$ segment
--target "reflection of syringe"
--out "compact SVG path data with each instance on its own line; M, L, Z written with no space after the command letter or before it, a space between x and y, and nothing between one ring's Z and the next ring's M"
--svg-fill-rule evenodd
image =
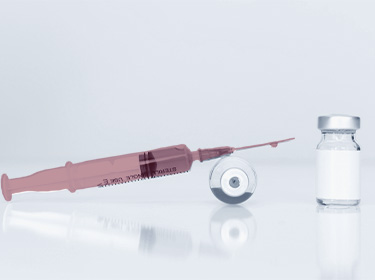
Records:
M197 151L191 152L187 146L182 144L148 151L87 161L75 164L68 161L64 167L59 167L40 171L28 176L19 178L9 179L7 175L3 174L1 180L1 186L4 197L7 201L11 200L12 194L27 191L50 191L67 189L72 192L81 189L98 186L103 187L114 184L124 183L137 180L175 174L189 171L193 161L198 160L202 162L208 160L231 154L235 151L269 145L275 147L280 143L295 139L292 138L255 145L236 148L227 146L208 149L198 149Z
M172 229L150 225L124 219L98 216L88 213L74 212L70 214L60 212L48 211L35 211L31 210L26 207L22 210L17 209L13 209L15 205L9 204L3 218L3 231L11 236L20 231L25 237L29 233L49 239L76 244L86 244L90 246L108 248L129 252L137 252L160 256L186 258L192 252L192 239L189 233L182 229Z
M20 204L8 204L2 217L2 229L5 235L6 243L11 245L15 242L25 241L26 251L34 252L36 247L41 248L37 240L42 240L43 244L52 250L56 243L71 245L74 247L87 245L91 248L100 249L108 249L124 252L146 254L152 256L184 259L197 253L205 257L226 258L242 252L249 252L250 245L254 242L256 232L256 224L255 217L245 208L237 206L227 206L215 209L208 222L209 234L209 240L203 239L175 223L171 226L160 222L170 218L169 211L163 216L163 206L159 205L152 206L153 217L152 221L146 221L142 218L149 215L139 215L139 206L120 205L121 208L115 207L115 213L111 212L112 208L104 204L95 205L89 204L69 204L62 207L53 203L42 203L37 205L24 203ZM187 211L194 220L198 220L186 207L174 208L179 212ZM150 209L142 213L149 213ZM204 210L201 216L205 217Z

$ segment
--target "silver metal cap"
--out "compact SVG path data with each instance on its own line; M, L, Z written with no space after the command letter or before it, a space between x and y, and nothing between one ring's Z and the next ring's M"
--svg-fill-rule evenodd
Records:
M343 115L331 115L327 116L319 116L318 119L318 128L321 130L356 130L360 128L360 117L355 116Z

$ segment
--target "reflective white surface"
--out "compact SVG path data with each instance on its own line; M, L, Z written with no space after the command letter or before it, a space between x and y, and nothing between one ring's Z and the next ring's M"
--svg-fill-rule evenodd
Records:
M213 196L208 186L208 173L214 162L203 164L194 164L191 172L184 174L101 189L97 188L79 191L73 195L67 191L50 193L28 193L16 195L11 203L1 202L0 266L2 279L70 279L174 279L179 278L206 279L375 279L374 255L375 241L375 204L372 175L373 165L368 164L363 167L362 186L363 199L360 207L335 209L316 206L314 193L314 169L312 164L253 163L259 179L257 190L249 200L240 206L229 206L222 203ZM46 167L42 165L23 168L24 172Z
M362 200L359 210L340 213L316 208L313 159L320 136L316 121L319 115L342 113L361 116L363 127L357 132L364 160L375 161L374 129L375 1L177 0L108 0L104 1L20 0L0 0L0 129L0 171L12 178L27 175L42 169L64 165L67 160L74 162L147 150L182 143L194 149L228 145L242 146L293 137L297 140L275 149L255 149L237 155L250 155L258 177L257 189L249 201L238 207L228 207L216 199L209 189L208 174L215 162L195 163L191 173L105 188L82 190L72 194L67 191L46 194L34 193L16 195L10 204L0 198L0 279L7 279L228 279L375 279L375 165L365 164L362 175Z

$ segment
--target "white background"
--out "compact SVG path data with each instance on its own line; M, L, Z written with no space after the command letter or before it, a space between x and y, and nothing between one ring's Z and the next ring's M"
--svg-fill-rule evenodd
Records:
M267 148L237 153L253 163L259 178L256 194L238 210L224 207L209 191L207 177L214 162L194 166L189 174L103 189L91 189L76 193L30 194L15 195L11 203L0 202L2 217L1 254L1 277L7 279L31 277L49 280L52 274L64 278L202 278L293 279L348 278L373 279L375 274L373 266L374 206L373 175L375 155L374 141L375 39L375 3L371 1L52 1L0 1L0 168L10 178L28 175L41 169L64 165L67 160L75 162L145 150L182 143L193 149L226 145L240 146L293 137L297 140L274 149ZM315 125L318 115L341 113L361 116L362 127L358 132L358 141L362 149L363 171L361 208L353 213L323 213L316 210L314 191L314 149L321 136ZM209 230L216 219L214 214L222 209L218 216L241 229L243 222L249 234L238 247L221 244L225 229L216 234ZM140 237L140 226L154 230L154 237ZM145 254L138 244L157 244ZM178 247L185 258L178 258L172 248ZM352 245L334 247L335 242ZM327 223L324 214L331 218Z

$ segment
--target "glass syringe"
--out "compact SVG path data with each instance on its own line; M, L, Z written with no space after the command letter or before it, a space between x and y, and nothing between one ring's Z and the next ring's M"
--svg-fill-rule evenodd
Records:
M53 191L67 189L72 193L78 190L93 187L104 187L109 185L129 182L144 179L176 174L189 171L191 168L193 161L198 160L202 162L208 160L231 154L235 151L240 150L254 148L269 145L275 147L280 143L295 139L293 137L288 139L237 148L227 146L208 149L201 149L191 152L189 148L184 144L160 148L148 151L92 160L74 164L69 161L64 166L40 171L28 176L11 179L4 173L1 178L1 187L4 198L9 202L12 198L12 194L28 191Z

